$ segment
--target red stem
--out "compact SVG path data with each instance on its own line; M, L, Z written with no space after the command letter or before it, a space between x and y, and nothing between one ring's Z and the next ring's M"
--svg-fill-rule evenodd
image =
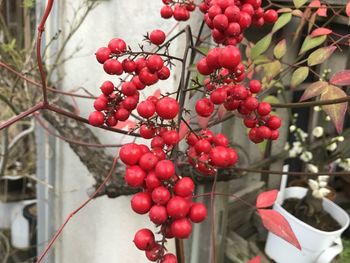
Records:
M8 127L18 121L39 110L42 109L44 109L46 106L46 104L42 102L39 102L39 103L23 112L18 115L17 115L13 117L1 124L0 125L0 130L1 130Z
M42 254L37 259L36 263L41 263L44 258L47 254L55 242L60 235L64 228L73 216L76 214L87 205L90 201L94 199L95 196L97 196L112 176L116 166L118 158L114 158L114 160L111 168L107 176L102 183L92 195L76 209L68 215L68 216L64 222L57 231L54 236L49 243Z
M37 62L40 74L42 84L43 98L44 102L47 103L47 94L46 75L41 56L41 45L42 35L45 28L45 24L48 17L52 9L53 4L55 0L48 0L47 6L46 7L45 12L39 24L36 45L36 52Z

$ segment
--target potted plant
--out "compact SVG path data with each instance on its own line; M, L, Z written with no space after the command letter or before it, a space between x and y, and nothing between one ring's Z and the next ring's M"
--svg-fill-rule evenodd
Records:
M317 180L309 180L309 189L301 187L289 187L279 192L278 196L272 208L283 215L289 223L301 246L300 250L284 240L269 232L265 248L265 251L268 256L277 262L289 263L308 263L312 262L321 263L325 263L329 262L343 250L343 248L340 236L349 225L349 216L345 211L333 202L324 197L330 192L327 188L327 176L319 176Z

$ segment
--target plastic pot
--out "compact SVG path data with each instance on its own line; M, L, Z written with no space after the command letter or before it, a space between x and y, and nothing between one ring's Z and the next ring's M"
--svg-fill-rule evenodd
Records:
M284 200L290 198L296 198L301 199L306 195L307 189L300 187L289 187L282 193L280 192L276 201L272 208L284 216L291 226L300 244L302 249L299 250L287 242L270 232L268 234L265 250L267 255L278 263L328 263L343 250L341 239L341 235L349 225L349 216L343 209L328 199L323 199L323 209L330 214L341 226L339 230L328 232L319 230L303 222L288 212L281 206Z

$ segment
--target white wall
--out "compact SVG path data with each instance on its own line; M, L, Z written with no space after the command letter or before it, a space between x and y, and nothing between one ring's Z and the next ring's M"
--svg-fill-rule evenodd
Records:
M108 41L114 37L121 37L130 45L135 48L146 32L158 28L168 31L177 23L173 20L167 21L160 19L159 12L162 5L162 0L143 1L137 0L108 0L101 1L99 6L93 10L68 45L65 53L67 57L79 45L83 48L70 60L62 68L64 78L61 86L66 90L81 86L96 94L99 92L99 86L104 80L111 79L116 83L118 78L108 78L104 72L101 65L96 62L94 53L98 47L107 45ZM143 252L137 250L132 241L135 232L140 228L152 226L147 217L134 214L130 207L130 197L111 199L100 197L91 203L72 219L63 232L54 249L56 263L78 262L91 263L113 262L134 263L147 261ZM67 144L59 141L57 150L56 197L55 211L56 215L56 226L59 227L69 213L80 205L87 197L86 191L94 183L92 177L87 170ZM80 1L56 1L60 4L59 12L63 35L67 32L68 26L67 21L72 19L74 7L78 6ZM132 141L131 137L117 135L109 132L94 129L99 136L102 142L115 143L122 141ZM147 93L152 94L156 88L161 88L161 92L173 90L177 85L174 74L170 80L148 89ZM86 117L93 109L91 100L85 100L77 99L81 115ZM184 43L183 39L174 43L173 49L179 54ZM109 149L110 153L115 153L116 149ZM169 244L173 248L173 244Z

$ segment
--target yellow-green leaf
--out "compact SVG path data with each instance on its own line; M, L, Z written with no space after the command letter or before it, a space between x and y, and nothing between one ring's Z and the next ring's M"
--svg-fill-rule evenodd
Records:
M304 101L317 96L321 94L326 91L327 87L328 87L328 83L324 81L318 81L311 84L311 85L306 88L301 98L300 97L300 101Z
M304 5L307 1L308 0L293 0L293 2L296 8L299 8Z
M270 33L261 39L252 47L251 54L253 60L257 58L257 57L263 53L269 48L272 38L272 34Z
M322 36L315 37L307 36L305 39L302 45L301 49L299 53L299 55L306 52L307 51L316 47L320 45L326 40L327 36L324 35Z
M277 43L277 44L274 49L274 56L278 59L282 58L285 54L287 50L286 44L286 40L284 39L283 39Z
M291 13L285 13L281 15L278 19L274 25L272 29L273 34L274 33L281 29L282 28L291 21L292 15Z
M336 49L336 47L334 46L330 46L326 47L320 48L313 52L312 52L308 58L308 65L311 66L317 65L322 63L328 59L333 53Z
M342 103L333 104L327 105L323 105L322 108L329 116L334 124L336 129L339 134L342 132L345 116L347 109L348 105L347 101ZM345 92L341 89L335 86L331 85L330 84L327 88L326 92L322 93L320 100L322 101L325 100L330 100L339 99L347 96Z
M254 64L257 65L265 64L271 62L271 61L268 57L264 55L262 55L258 56L254 61Z
M274 61L263 65L265 72L265 74L267 78L267 82L269 82L276 76L280 73L282 67L280 61L276 60Z
M271 104L276 104L280 103L280 102L276 96L270 95L266 97L262 100L265 102L267 102Z
M291 88L293 89L295 88L303 82L307 77L309 73L309 68L305 66L306 67L301 67L295 70L292 75L291 82Z

